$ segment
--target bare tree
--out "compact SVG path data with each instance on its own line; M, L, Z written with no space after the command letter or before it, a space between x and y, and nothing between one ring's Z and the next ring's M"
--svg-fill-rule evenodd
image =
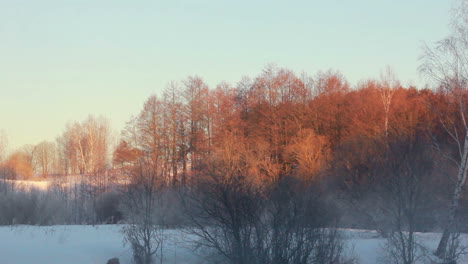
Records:
M8 139L4 130L0 130L0 164L5 160L7 156L8 140Z
M164 117L164 104L155 96L151 96L145 103L140 115L129 122L123 132L121 143L114 154L115 160L121 164L124 171L129 177L129 183L126 187L123 194L125 198L123 202L125 216L128 222L127 226L123 228L124 240L131 244L134 255L134 259L137 264L147 264L154 263L158 250L162 248L164 240L164 227L163 200L161 196L163 189L170 182L167 176L168 167L171 163L172 154L168 152L168 145L166 134L167 123Z
M36 153L35 158L41 170L42 176L44 177L48 177L52 166L55 160L55 144L51 142L43 141L36 146Z
M293 143L289 145L286 151L289 152L292 157L297 165L299 170L298 170L301 175L306 175L310 180L312 176L315 176L320 169L325 167L325 164L330 154L330 150L328 145L324 136L319 136L314 133L312 129L305 129L302 131L300 131L299 135L294 139Z
M466 117L467 113L466 102L465 103L468 86L468 1L459 0L459 8L454 10L451 25L451 34L437 43L435 47L426 46L422 58L421 72L433 80L441 89L447 93L448 97L458 107L458 112L456 116L457 120L449 120L450 122L443 118L439 118L446 131L455 142L458 147L458 156L452 159L458 166L458 173L456 181L444 231L435 254L439 257L445 258L446 254L446 250L450 235L454 232L454 225L463 187L465 183L468 166L468 127ZM460 123L462 127L456 127Z
M213 158L208 161L202 176L183 197L187 210L192 221L191 233L200 238L195 244L201 248L210 250L222 261L235 264L286 263L296 264L323 263L342 263L343 245L336 230L325 228L333 226L333 216L331 207L322 203L318 190L308 187L307 181L290 176L273 176L267 181L257 181L258 168L267 169L260 160L252 162L253 156L245 141L240 141L240 135L232 133L220 142ZM264 154L255 153L261 157Z
M325 72L318 72L314 79L314 83L313 87L315 96L323 94L330 94L344 92L348 91L350 87L349 84L344 77L339 71L335 71L331 69Z
M71 143L72 142L71 133L71 126L67 124L66 130L56 139L57 153L58 164L60 173L64 175L73 174L77 173L78 169L77 163L76 156L74 152L74 149Z
M188 194L188 210L192 212L192 224L191 233L200 239L195 242L198 248L209 249L225 263L242 264L260 264L264 263L283 264L317 264L348 263L344 256L344 245L337 230L333 226L333 215L330 208L321 202L320 197L312 189L304 188L304 183L292 178L286 177L273 184L266 186L257 185L241 174L223 171L224 176L218 172L212 171L210 179L195 188L193 193Z
M15 172L6 162L7 157L8 155L7 150L8 144L8 140L6 134L4 130L0 130L0 179L2 179L2 191L6 192L8 189L7 179L10 179L14 177L15 173Z
M24 145L19 151L21 154L25 162L31 167L32 171L31 177L35 172L36 172L38 163L36 158L37 154L37 147L33 145Z
M434 185L432 179L433 161L432 152L423 148L426 147L420 143L413 143L403 140L386 143L387 147L387 152L382 163L382 171L380 172L378 194L382 210L389 219L389 231L386 240L386 250L387 256L392 263L401 264L414 264L419 262L424 256L424 248L416 237L416 233L424 218L422 214L424 207L428 206L431 196L427 194L434 192L429 188Z
M166 161L168 164L170 177L173 185L180 183L185 184L186 180L186 166L184 166L185 160L185 144L183 136L184 126L185 122L183 114L183 107L181 95L181 90L178 84L172 81L167 87L163 94L164 113L163 122L165 127L163 143L167 153L166 157ZM182 174L179 178L179 163L182 162Z
M396 78L394 73L390 67L387 67L385 73L381 73L381 83L379 86L379 91L382 103L384 107L384 126L385 136L389 137L388 136L389 124L390 109L393 97L396 90L400 85Z
M102 117L97 118L91 115L85 121L68 124L64 132L57 140L57 157L59 165L63 174L74 174L74 182L73 195L76 196L74 200L75 203L73 207L76 212L76 222L93 222L97 221L96 209L98 197L106 191L109 183L106 171L108 167L110 158L109 140L110 136L109 122L106 118Z
M133 183L127 186L122 203L125 216L127 221L127 225L123 227L122 232L124 235L124 241L130 243L136 264L149 264L154 263L158 250L162 248L164 240L164 230L165 226L161 194L164 183L160 181L161 176L157 174L160 169L156 169L152 166L143 161L144 157L141 157L138 166L134 168L133 179ZM162 260L162 253L160 257Z
M77 163L81 174L96 174L105 170L108 163L109 151L108 147L110 134L109 133L109 124L108 120L102 117L98 118L90 116L84 122L76 122L68 126L62 137L63 138L61 143L65 145L62 150L65 151L71 163Z
M184 130L187 131L184 137L187 141L188 148L183 155L189 154L190 159L190 165L193 172L200 164L203 159L206 158L207 150L207 140L206 140L208 129L207 114L208 94L209 88L200 77L195 76L187 78L187 80L183 81L183 90L184 106L183 110L186 123Z

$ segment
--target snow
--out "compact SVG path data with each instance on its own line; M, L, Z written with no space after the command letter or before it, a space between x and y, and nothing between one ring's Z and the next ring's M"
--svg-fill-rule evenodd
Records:
M16 188L25 190L29 191L32 189L40 190L41 191L45 191L51 186L51 182L46 180L41 181L23 180L7 180L8 183L13 184Z
M119 230L123 227L118 225L76 226L4 226L0 227L0 262L4 264L16 264L37 263L60 264L66 263L73 264L105 264L108 259L116 257L120 259L120 264L130 264L132 256L129 245L123 245L122 236ZM378 263L382 252L382 245L384 241L376 232L357 230L343 230L347 244L361 264L373 264ZM162 263L178 264L176 263L199 264L206 263L201 256L194 253L188 241L193 238L178 230L165 230L168 239L163 248L164 258ZM440 234L429 233L418 235L425 244L433 249L437 244ZM464 243L468 245L468 235L465 235ZM468 258L461 262L459 263L468 263Z
M121 264L130 264L132 256L131 250L128 244L124 245L122 241L121 226L117 225L83 226L22 226L4 226L0 227L0 263L5 264L39 263L58 264L68 263L69 264L104 264L111 258L118 257ZM176 241L184 237L180 231L168 230L166 233L168 237L166 244L164 246L164 263L199 263L199 257L192 253L188 242L180 241Z
M0 227L0 242L3 253L1 258L1 262L6 264L23 263L78 263L106 263L107 259L114 257L119 257L125 263L130 263L129 250L122 246L121 236L118 232L118 226L54 226L48 227L26 226L15 226L13 227Z

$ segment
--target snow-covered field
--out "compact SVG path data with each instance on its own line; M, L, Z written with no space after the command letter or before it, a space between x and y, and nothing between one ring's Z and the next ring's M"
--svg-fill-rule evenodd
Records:
M121 264L131 264L131 251L129 245L123 245L122 236L119 232L122 226L114 225L101 225L99 226L52 226L48 227L28 226L6 226L0 227L0 264L25 264L36 263L59 264L105 264L109 258L118 257ZM354 254L361 264L372 264L379 263L379 259L382 254L382 244L384 240L378 237L377 233L369 231L348 230L344 231L348 246L353 249ZM167 230L168 239L163 248L163 263L174 264L200 264L205 263L202 257L192 252L189 241L191 237L178 230ZM432 249L436 246L440 234L420 234L419 236L424 243ZM465 235L464 243L468 246L468 235ZM461 263L468 263L468 258L460 262Z

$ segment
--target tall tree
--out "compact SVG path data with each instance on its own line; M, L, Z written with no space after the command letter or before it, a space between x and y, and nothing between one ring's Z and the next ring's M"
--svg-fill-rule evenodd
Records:
M345 99L345 95L349 90L349 84L345 78L341 73L330 70L324 73L319 71L315 79L314 93L317 94L309 104L312 125L317 134L329 136L331 142L339 142L342 138L350 130L346 127L347 123L346 118L347 107Z
M381 74L381 83L379 87L379 91L381 99L384 109L384 126L385 136L388 137L389 126L390 110L395 91L399 88L400 84L396 78L394 73L390 67L387 67L384 73Z
M43 177L48 177L53 164L55 160L55 144L51 142L43 141L36 146L36 153L35 158L37 161L39 168L40 166L41 173Z
M171 82L167 87L163 94L163 102L164 113L163 120L165 128L163 142L167 153L166 158L166 162L168 163L171 180L173 185L175 185L179 182L185 185L186 179L186 166L184 166L186 157L186 146L184 140L184 125L185 121L183 113L183 105L181 95L181 90L177 82ZM182 159L182 168L182 174L179 180L179 164Z
M108 164L109 150L109 140L110 134L109 121L103 117L97 118L91 115L85 120L81 122L77 122L67 125L66 129L62 136L58 140L59 144L59 148L62 153L61 155L68 160L65 165L68 169L69 165L74 173L76 167L78 167L81 174L97 174L103 172Z
M200 164L204 157L206 157L207 151L207 144L206 139L208 130L207 115L208 92L209 92L208 86L204 83L202 79L198 77L189 77L187 80L183 81L184 86L183 93L185 109L184 107L185 120L187 121L188 152L190 156L191 169L196 169Z
M168 169L172 164L171 141L165 130L171 127L168 123L166 105L154 95L148 98L140 114L135 118L128 122L123 132L121 141L114 154L114 162L121 164L124 171L129 177L129 184L125 187L123 205L130 223L122 229L126 239L132 246L135 262L141 264L148 264L153 263L155 254L161 246L164 238L162 214L158 214L157 208L161 205L162 200L160 196L163 187L168 185L173 180L169 176Z
M443 91L448 94L446 98L451 101L449 102L457 107L456 120L448 118L441 117L440 120L446 131L455 142L458 147L458 151L457 156L452 159L458 166L458 172L452 198L444 231L435 254L443 259L446 255L447 244L450 236L454 231L454 226L457 212L464 184L465 184L468 167L468 127L466 118L468 111L466 104L468 85L468 2L460 0L458 8L454 10L451 25L451 34L437 43L435 47L430 47L426 46L423 57L423 62L420 68L421 72L436 82Z

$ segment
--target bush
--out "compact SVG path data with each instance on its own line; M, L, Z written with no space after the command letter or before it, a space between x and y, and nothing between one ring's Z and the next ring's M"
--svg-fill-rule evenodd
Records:
M136 264L152 264L165 239L164 232L164 221L163 214L160 210L165 207L161 198L162 190L162 185L152 181L149 181L128 186L121 204L127 223L122 229L124 237L124 242L130 243L133 251L134 260Z
M191 232L199 237L198 247L211 249L217 255L224 258L226 263L241 264L259 264L263 263L282 264L328 264L345 263L343 242L335 226L336 222L336 215L332 213L331 205L324 202L318 189L304 187L304 182L291 177L284 177L266 187L257 186L241 175L226 178L219 175L214 175L213 179L202 183L191 193L186 205L197 209L198 214L192 215L193 225Z
M47 225L63 223L65 216L65 207L62 201L55 197L51 193L34 190L34 189L29 191L19 190L15 190L5 193L0 193L0 224L5 225L21 224L40 225Z
M118 223L122 218L122 214L119 208L120 204L120 201L123 197L117 193L113 192L107 192L98 197L96 204L95 211L98 223L114 224Z

